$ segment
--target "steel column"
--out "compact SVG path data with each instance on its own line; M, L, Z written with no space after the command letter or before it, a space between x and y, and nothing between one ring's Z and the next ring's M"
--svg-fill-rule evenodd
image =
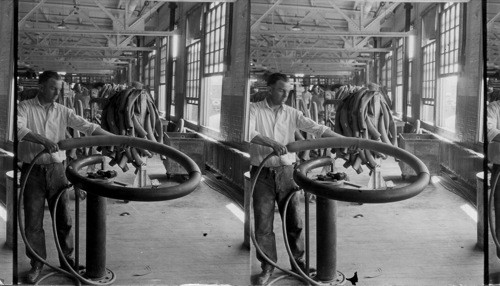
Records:
M95 195L89 192L87 195L87 233L86 238L87 242L86 253L86 271L85 276L91 279L98 279L104 277L106 274L106 199L107 198Z
M317 256L317 274L316 278L318 281L327 282L333 281L337 278L336 261L337 256L336 253L337 235L336 226L336 219L337 201L317 196L316 201L317 246L318 251Z

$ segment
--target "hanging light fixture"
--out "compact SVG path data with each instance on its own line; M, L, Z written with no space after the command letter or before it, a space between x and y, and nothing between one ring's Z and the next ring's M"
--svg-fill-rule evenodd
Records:
M302 31L302 27L300 25L298 20L297 23L293 26L292 26L291 30L294 31Z
M302 31L302 28L299 23L299 20L297 20L297 23L293 26L292 26L291 30L294 31ZM296 11L295 17L297 17L298 11L298 2L297 0L296 6L297 10Z
M65 23L64 19L57 25L57 29L66 29L68 28Z

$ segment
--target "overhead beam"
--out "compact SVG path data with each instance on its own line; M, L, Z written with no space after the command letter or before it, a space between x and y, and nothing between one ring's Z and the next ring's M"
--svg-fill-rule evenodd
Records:
M255 49L265 51L275 51L284 50L307 51L318 51L331 52L336 51L357 52L361 53L366 52L390 52L393 50L390 48L346 48L324 47L305 47L301 48L293 47L256 47L250 49Z
M35 7L30 10L18 23L18 26L23 26L23 25L27 19L43 5L46 1L47 0L41 0L41 1L37 3Z
M381 13L366 26L363 28L368 30L370 29L374 26L379 23L390 13L400 5L402 4L400 3L393 3L388 7L383 7L386 9Z
M48 3L44 1L44 5L42 6L50 8L74 7L74 3L68 4L63 2L59 3ZM80 8L95 10L97 10L101 11L102 10L98 7L93 5L89 5L80 4L76 5ZM125 10L123 9L107 7L105 8L109 11L111 11L117 13L125 13ZM20 1L19 1L19 5L31 6L39 3L36 2Z
M467 3L471 1L469 0L410 0L392 0L389 2L400 3L445 3L449 2L456 3ZM378 0L363 0L363 2L375 3L379 3L382 1Z
M99 35L104 35L127 36L131 35L134 36L158 36L162 37L167 36L172 36L178 34L178 31L144 31L122 30L116 30L118 31L110 30L88 30L70 29L72 30L66 29L54 29L32 28L19 28L19 31L26 32L38 33L63 34L68 34L72 35L76 34Z
M268 15L276 9L276 7L280 5L283 0L277 0L263 15L259 17L256 22L251 25L251 29L252 31L256 29L262 20L268 16L266 15Z
M314 37L321 36L349 36L372 37L388 37L392 38L397 37L408 37L415 34L415 31L405 32L376 32L354 31L256 31L251 34L259 34L264 35L262 34L272 35L276 34L283 35L308 36Z
M354 27L358 29L360 29L359 25L351 18L340 9L333 1L334 0L328 0L328 1L333 8L348 22Z
M107 8L102 5L98 0L94 0L94 3L109 17L112 21L117 23L120 24L122 28L125 28L125 24L123 23L107 10Z
M25 56L19 56L20 60L30 60L31 57L42 57L45 59L57 59L62 57L66 59L66 60L70 60L77 59L75 60L90 59L97 59L106 60L110 59L127 60L131 60L136 59L136 57L128 56L113 56L91 55L50 55L38 54L30 53L29 55Z
M120 51L147 51L147 52L156 50L156 48L152 47L114 47L110 46L106 47L90 46L55 46L33 45L22 45L21 47L28 49L30 48L55 49L67 49L88 50L99 50Z
M185 2L187 3L194 2L198 3L199 2L220 2L233 3L237 1L238 0L202 0L204 1L196 0L179 0L175 1L167 0L144 0L147 1L153 2L151 1L158 2L174 2L181 3Z
M164 3L160 3L157 3L145 13L143 14L132 23L129 27L131 29L133 29L150 16L155 12L161 7L162 7ZM94 0L96 1L98 0ZM128 23L127 24L128 26Z
M498 12L494 17L487 22L487 29L491 28L494 23L500 16L500 12Z
M55 61L56 62L69 62L73 64L76 63L87 63L92 64L90 63L114 64L127 64L130 62L126 61L114 61L116 62L109 61L95 60L91 60L79 59L81 60L72 59L70 60L63 56L62 56L58 58L66 58L63 60ZM38 58L40 59L28 59L24 61L26 62L54 62L54 60L52 59L42 58Z

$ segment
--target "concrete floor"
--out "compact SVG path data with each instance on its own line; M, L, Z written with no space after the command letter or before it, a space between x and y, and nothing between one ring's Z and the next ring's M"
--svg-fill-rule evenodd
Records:
M12 284L13 270L13 251L11 247L7 246L6 241L6 210L4 205L0 202L0 263L0 285L4 284L8 285Z
M468 204L465 200L443 188L439 181L439 177L434 177L433 182L420 194L405 201L383 204L362 204L338 202L337 231L337 270L343 273L347 278L352 278L356 272L359 280L356 285L479 285L483 283L483 252L476 248L476 222L460 208ZM386 180L391 180L397 185L407 183L401 180L401 173L395 160L388 159L382 162L382 172ZM279 214L275 213L275 225L280 265L290 270L290 267L283 243ZM316 269L315 208L314 202L310 207L311 251L311 265ZM369 179L367 172L357 175L351 170L346 171L352 180L365 186ZM273 285L304 285L298 279L287 277L273 283ZM252 248L252 277L260 272L260 265ZM280 278L284 273L277 269L271 279ZM345 171L341 166L335 171ZM349 280L345 285L353 285Z
M108 198L107 219L107 267L115 272L117 277L115 285L135 285L158 284L178 285L187 284L212 284L249 285L260 270L253 246L250 251L243 248L243 223L227 208L232 202L203 182L198 189L188 196L176 200L161 202L130 202L126 203ZM405 201L386 204L374 204L338 203L338 224L337 261L338 269L349 279L356 271L359 280L357 285L480 285L483 280L483 253L475 248L476 241L476 223L460 208L467 204L462 198L448 191L436 179L420 195ZM282 240L279 215L275 215L275 225L280 265L290 268ZM383 175L397 184L401 184L399 166L389 159L383 162ZM24 254L24 243L19 239L18 268L21 283L30 264ZM54 245L47 211L45 221L50 262L58 264ZM149 160L147 172L164 183L163 175L165 170L159 160ZM315 204L311 203L311 264L315 267ZM81 204L81 259L85 262L85 217L86 209L84 200ZM55 285L72 284L71 280L56 275L41 283ZM298 280L288 277L275 282L274 285L304 285ZM131 184L133 180L133 171L120 175L119 181ZM356 177L350 173L351 180L364 184L368 179L366 170L363 176ZM277 270L271 279L280 277L282 273ZM7 256L4 250L0 250L0 259ZM352 285L348 280L345 285Z

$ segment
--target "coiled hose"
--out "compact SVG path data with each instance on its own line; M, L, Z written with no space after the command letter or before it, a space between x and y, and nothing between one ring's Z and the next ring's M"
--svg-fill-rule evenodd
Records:
M303 280L313 285L320 286L329 284L320 283L312 279L303 272L293 258L287 236L286 223L286 215L289 202L293 196L298 190L293 192L287 197L284 209L283 220L283 235L285 240L285 244L287 252L292 259L290 260L299 273L299 274L296 273L287 269L282 268L273 261L263 252L258 243L255 236L254 228L252 223L250 223L250 231L251 239L257 251L266 262L286 273L292 276ZM271 157L276 156L276 152L272 152L272 153L265 157L259 166L251 182L250 193L250 205L251 209L250 213L252 213L253 207L253 195L256 184L259 176L264 165ZM273 280L270 284L271 284L284 277L278 277L277 279Z
M497 248L497 250L500 249L500 242L495 232L496 230L494 224L493 226L494 217L493 219L494 213L493 209L494 207L494 197L499 178L500 178L500 168L499 168L491 179L492 179L491 192L490 192L488 208L488 214L490 230L493 238L493 240ZM488 176L485 177L486 181L488 181ZM500 208L499 210L495 209L495 211L500 211Z
M69 264L64 255L58 239L56 224L57 210L57 206L61 195L68 190L68 186L63 187L63 189L58 192L54 206L52 220L52 227L57 250L62 260L69 272L59 267L52 265L49 263L35 252L28 241L25 233L24 224L22 220L21 211L22 204L21 204L28 178L37 160L43 153L48 153L46 149L37 154L31 162L27 171L21 183L21 187L19 192L17 209L18 211L18 220L20 233L23 240L29 253L33 255L36 259L56 271L49 273L38 280L35 285L39 284L43 280L58 273L58 272L75 279L78 286L83 282L90 285L109 285L113 283L115 279L113 279L105 283L98 282L87 279L76 272Z

